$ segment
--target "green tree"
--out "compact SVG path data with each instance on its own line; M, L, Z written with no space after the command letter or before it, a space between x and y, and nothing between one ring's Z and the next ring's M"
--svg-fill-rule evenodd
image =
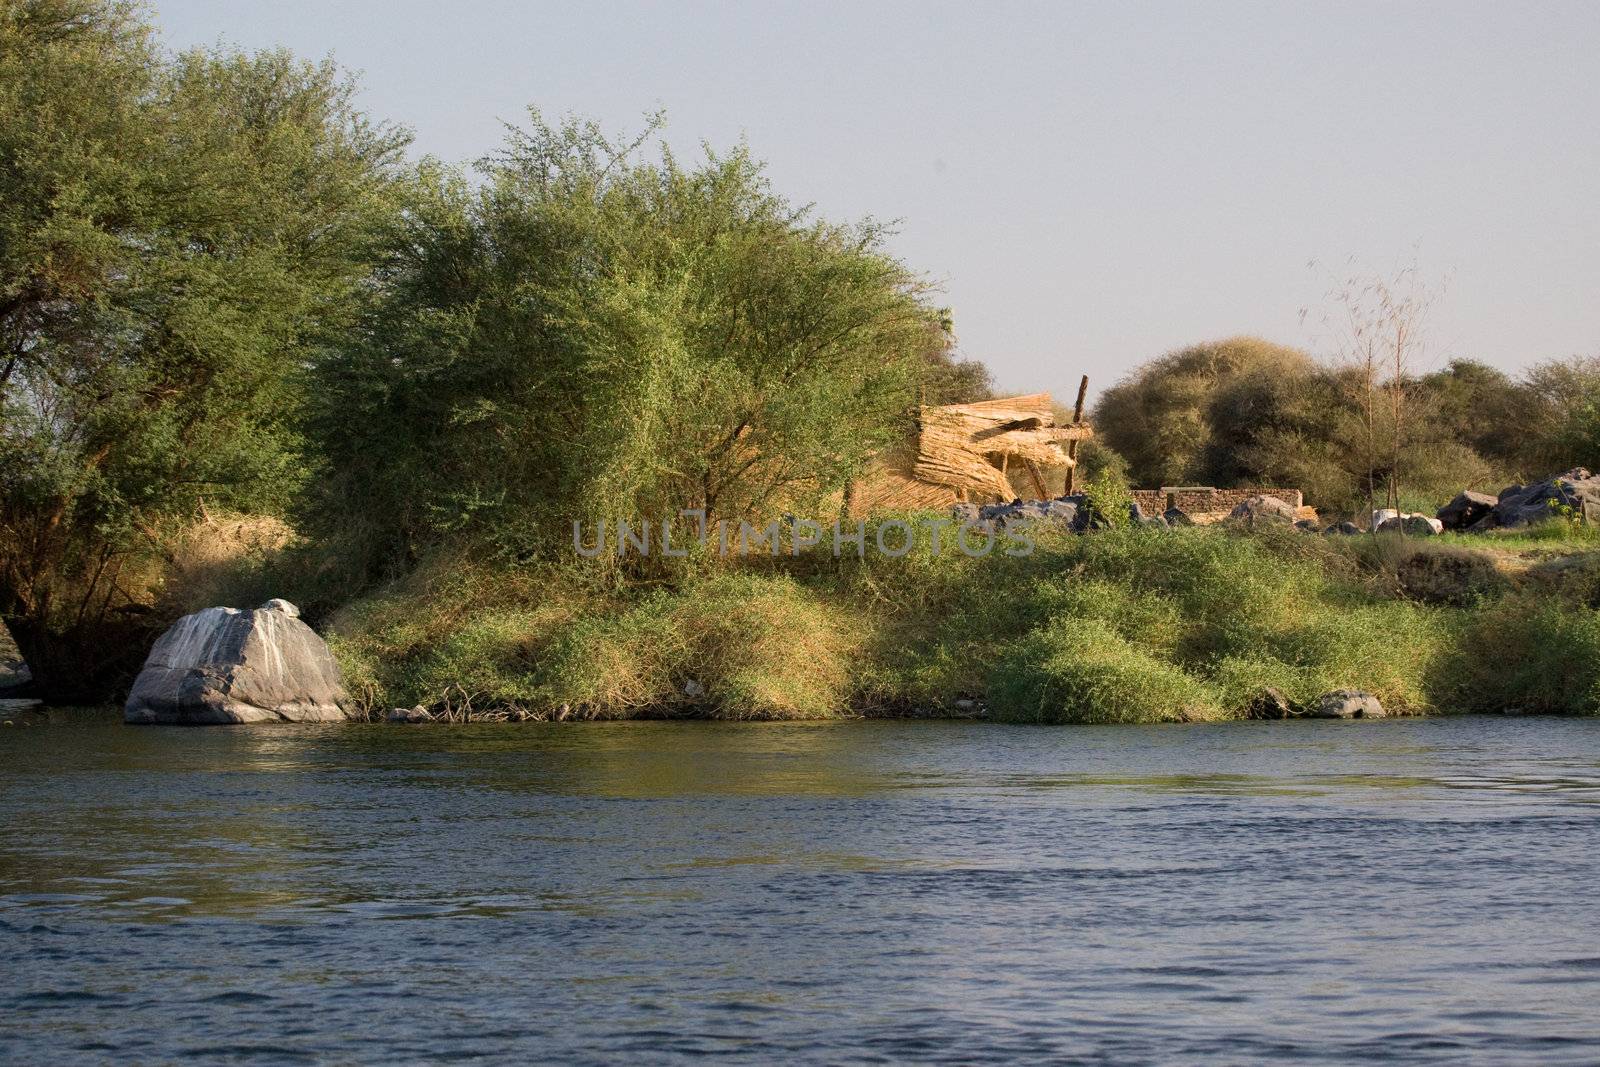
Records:
M1519 385L1516 421L1505 424L1516 427L1516 432L1502 432L1519 480L1526 481L1580 465L1600 470L1600 357L1578 357L1540 362L1529 369Z
M369 122L351 106L351 83L330 64L306 65L283 53L192 52L168 58L132 5L83 0L6 0L0 4L0 612L45 691L58 698L102 697L141 650L131 613L142 607L127 575L138 562L158 554L163 528L194 513L202 500L238 510L282 508L299 477L295 420L300 374L317 340L334 328L366 270L366 247L406 138Z
M903 432L923 375L946 352L948 335L916 276L882 252L883 227L816 222L771 190L759 165L743 148L686 166L664 149L653 162L640 158L657 125L640 138L618 142L587 122L546 124L535 111L528 129L513 131L503 151L482 163L481 189L446 171L427 174L391 240L391 252L358 330L318 364L319 436L329 461L324 534L348 540L366 580L409 566L426 547L451 538L524 556L571 552L571 521L667 519L690 507L727 520L812 507L840 489L873 451ZM339 517L356 512L364 518L340 530Z
M950 309L939 310L929 324L929 336L919 390L921 403L934 406L970 403L990 399L995 395L990 370L980 361L963 357L957 352L953 321Z

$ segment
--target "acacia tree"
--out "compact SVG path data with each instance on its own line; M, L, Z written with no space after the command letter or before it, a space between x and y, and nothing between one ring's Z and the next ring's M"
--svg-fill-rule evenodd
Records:
M1339 359L1351 372L1353 399L1361 411L1364 432L1362 443L1366 473L1368 515L1373 511L1380 468L1383 472L1386 507L1400 510L1402 481L1402 460L1408 441L1408 396L1414 386L1413 375L1426 353L1426 318L1438 295L1424 284L1415 265L1388 276L1351 277L1333 292L1342 331Z
M898 432L916 400L918 378L946 346L937 310L924 303L922 283L881 249L886 231L871 222L846 227L815 220L771 190L758 163L742 148L685 165L663 148L654 161L641 158L657 124L638 139L614 140L588 122L545 123L535 111L527 129L512 131L502 152L483 162L480 190L448 172L429 173L396 230L388 259L359 329L318 364L319 432L330 471L321 516L335 523L361 501L361 557L380 572L404 567L429 545L455 538L525 556L570 551L572 520L669 519L685 508L702 508L714 519L806 506L839 489L870 455Z
M351 83L329 64L306 65L283 53L192 52L171 58L158 51L136 7L88 0L6 0L0 4L0 613L47 694L58 699L100 698L143 650L134 613L148 607L121 577L129 563L158 552L162 529L207 501L238 510L283 507L297 479L296 397L309 346L337 322L365 271L367 236L381 212L405 137L367 122L351 105Z

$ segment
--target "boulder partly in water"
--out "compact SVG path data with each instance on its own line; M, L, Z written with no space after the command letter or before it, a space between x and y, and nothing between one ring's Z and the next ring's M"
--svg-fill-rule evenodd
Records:
M1386 718L1386 712L1377 696L1366 691L1351 689L1339 689L1321 695L1308 711L1309 717L1346 719L1359 718Z
M143 724L227 724L263 722L324 722L346 720L349 701L334 660L324 641L299 618L295 605L276 599L252 611L215 606L181 618L156 642L132 688L124 709L125 722Z

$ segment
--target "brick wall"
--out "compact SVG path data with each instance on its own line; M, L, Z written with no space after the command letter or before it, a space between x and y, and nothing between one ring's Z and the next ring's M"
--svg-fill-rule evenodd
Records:
M1305 506L1301 490L1280 488L1236 489L1219 489L1204 487L1167 487L1169 488L1133 490L1133 497L1146 514L1158 515L1173 505L1195 519L1225 516L1246 499L1255 495L1269 495L1283 500L1298 510Z

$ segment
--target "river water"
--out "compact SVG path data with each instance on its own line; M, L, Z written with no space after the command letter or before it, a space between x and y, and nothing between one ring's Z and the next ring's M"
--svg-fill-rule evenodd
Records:
M159 728L54 712L49 723L0 728L0 1062L42 1062L662 1062L710 1054L737 1061L1199 1063L1287 1062L1595 1063L1600 1053L1600 720L1452 719L1073 729L930 722Z

